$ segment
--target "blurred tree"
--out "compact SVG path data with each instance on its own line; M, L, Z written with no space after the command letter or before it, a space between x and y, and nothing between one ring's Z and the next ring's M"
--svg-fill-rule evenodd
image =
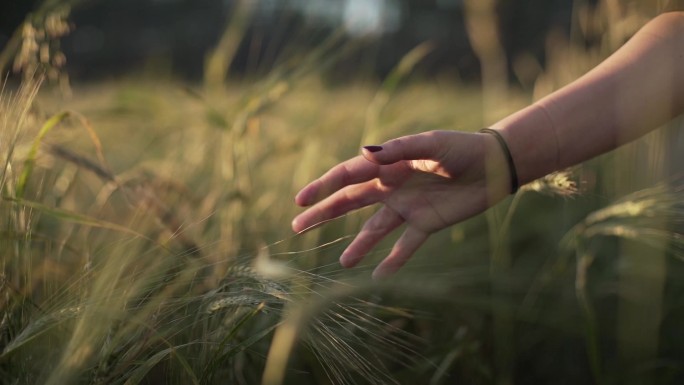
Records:
M26 0L24 1L4 1L1 7L0 16L0 40L0 49L4 46L4 42L6 42L15 30L22 22L28 13L34 9L38 2L38 0Z
M72 11L72 19L77 28L63 43L69 62L69 71L77 78L108 76L152 65L163 66L173 74L192 79L202 78L205 54L217 44L236 0L126 0L108 1L86 0ZM378 20L384 24L385 33L368 36L350 35L349 39L364 39L366 48L336 66L333 71L341 78L363 74L385 75L410 49L427 40L434 42L435 51L418 67L425 75L447 71L466 79L479 79L481 66L472 49L466 33L463 0L372 0L374 5L390 16ZM354 20L370 10L361 5L371 0L252 0L257 7L236 53L230 69L233 74L268 71L284 50L309 49L337 28L349 28ZM592 4L600 0L496 0L501 45L508 60L507 67L511 72L512 64L519 56L532 57L543 66L545 38L551 30L569 31L573 7L578 2ZM12 29L18 25L22 16L36 5L37 0L3 1L1 32L6 41ZM74 0L51 0L55 3Z
M570 26L573 2L572 0L499 0L499 15L502 43L508 57L513 59L518 55L525 53L530 53L543 62L543 53L546 37L551 29L569 30Z

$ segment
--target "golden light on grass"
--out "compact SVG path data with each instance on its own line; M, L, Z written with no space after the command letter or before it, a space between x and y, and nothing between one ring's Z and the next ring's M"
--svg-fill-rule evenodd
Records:
M494 2L468 2L470 37L487 71L487 87L415 77L413 71L432 53L436 43L420 43L401 60L386 79L329 86L322 75L330 63L357 48L337 32L255 82L234 82L226 74L245 25L230 25L207 61L206 86L136 78L76 86L70 100L49 92L39 93L41 72L32 73L18 90L6 85L0 95L1 225L0 232L0 374L18 383L197 383L274 384L299 383L372 384L471 381L476 384L536 381L618 382L627 371L609 366L613 350L641 364L659 364L659 347L679 352L666 339L679 329L649 319L664 309L681 307L681 300L668 293L655 297L665 284L676 287L684 253L681 178L617 194L611 175L641 178L631 167L601 158L587 165L600 178L586 193L575 170L557 172L529 184L493 210L434 237L396 278L382 283L369 283L370 270L389 248L381 243L357 269L340 269L337 258L370 210L342 217L305 234L292 234L288 223L298 210L292 202L295 191L336 163L358 154L358 144L431 129L478 130L485 119L509 111L570 81L595 63L645 18L612 2L598 8L576 7L577 24L570 37L550 36L545 67L529 56L516 61L515 70L529 88L525 92L503 83L501 42L493 38ZM64 65L65 60L47 38L63 36L69 26L62 15L23 27L17 65ZM612 265L622 251L661 259L646 270L647 258ZM603 43L589 50L577 44L584 34L597 34ZM628 307L648 298L657 298L647 314ZM653 150L643 168L650 172L661 162L661 153ZM643 249L615 247L615 239L639 243ZM632 340L633 325L645 325L639 341ZM639 165L641 157L630 153L629 159Z

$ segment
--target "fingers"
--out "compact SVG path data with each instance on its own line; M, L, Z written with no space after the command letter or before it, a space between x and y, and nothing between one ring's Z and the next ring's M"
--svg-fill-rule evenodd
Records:
M325 199L298 215L292 222L292 227L295 232L300 232L324 221L338 217L350 211L376 203L384 199L387 193L379 189L376 183L371 181L364 183L358 184L344 188Z
M444 153L447 132L439 131L432 131L415 135L406 136L388 141L381 146L366 146L363 150L363 156L358 156L335 166L318 179L305 186L295 197L295 202L301 206L308 206L342 188L350 185L364 182L378 177L380 170L380 165L392 164L402 160L439 160Z
M364 157L372 162L382 165L392 164L402 160L437 160L441 157L445 136L443 131L431 131L424 133L397 138L384 143L380 146L364 146L363 151Z
M384 278L394 273L405 264L416 251L425 241L428 238L429 234L409 226L395 244L390 253L376 268L372 275L374 279Z
M347 161L341 163L331 169L318 179L305 186L295 197L295 202L301 206L308 206L342 188L350 185L364 182L376 178L379 172L379 167L377 164L370 162L360 155Z
M376 244L392 231L402 224L404 220L399 214L384 205L380 210L373 215L365 224L359 233L342 254L340 258L340 262L343 267L348 268L355 266Z

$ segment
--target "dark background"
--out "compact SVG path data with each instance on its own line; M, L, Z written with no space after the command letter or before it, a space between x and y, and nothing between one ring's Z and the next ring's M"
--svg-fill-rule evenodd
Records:
M62 48L69 61L68 70L72 78L83 80L115 76L155 63L162 63L173 75L192 80L201 78L205 54L217 43L236 1L225 0L84 0L73 6L70 19L76 29L62 41ZM477 78L479 64L469 45L465 32L462 0L384 0L395 6L400 21L394 29L364 39L363 48L336 65L331 73L342 78L359 74L383 76L412 48L425 40L435 42L435 51L420 65L423 73L429 74L447 71L467 79ZM260 0L231 69L233 75L266 73L287 52L314 47L343 24L342 5L345 0L320 0L304 2L291 0L268 1ZM568 32L570 25L573 0L498 0L498 9L502 41L508 57L513 58L522 53L532 53L543 65L545 36L553 29ZM0 13L0 47L4 45L26 15L39 6L38 0L17 1L3 0ZM322 9L340 15L323 18L314 15ZM361 38L349 34L349 40Z

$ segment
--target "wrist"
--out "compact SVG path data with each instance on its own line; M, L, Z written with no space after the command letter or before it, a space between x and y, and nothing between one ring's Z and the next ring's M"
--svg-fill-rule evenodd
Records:
M507 117L491 126L491 128L497 131L505 142L509 151L516 170L519 186L523 185L559 169L559 164L558 144L553 121L544 107L538 104L534 104Z
M489 128L484 128L478 131L482 133L493 136L496 140L504 157L506 164L508 172L508 176L510 181L510 193L514 194L518 191L519 187L519 181L514 160L506 142L502 135L497 131L493 129Z
M512 193L512 179L511 170L505 152L496 136L485 132L478 132L477 135L481 137L484 157L484 179L487 191L487 198L490 206L503 199Z

